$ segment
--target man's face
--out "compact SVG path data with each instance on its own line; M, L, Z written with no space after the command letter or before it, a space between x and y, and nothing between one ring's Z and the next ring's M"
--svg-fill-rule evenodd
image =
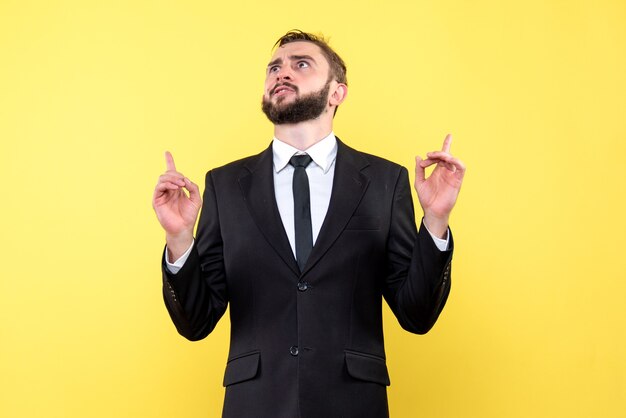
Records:
M275 124L293 124L317 118L324 112L328 110L328 98L331 82L329 78L329 65L320 48L315 44L308 42L293 42L277 48L267 68L262 108L267 117Z

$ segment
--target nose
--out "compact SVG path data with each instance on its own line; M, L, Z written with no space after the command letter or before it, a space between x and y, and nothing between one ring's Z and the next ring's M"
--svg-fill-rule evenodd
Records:
M292 80L292 76L291 69L287 66L282 66L279 70L276 75L277 81L286 80Z

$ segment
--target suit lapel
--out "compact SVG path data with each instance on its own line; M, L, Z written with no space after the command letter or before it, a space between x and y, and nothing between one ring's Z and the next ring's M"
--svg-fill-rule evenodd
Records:
M300 274L299 270L281 220L276 201L274 188L273 169L273 159L272 146L244 165L249 170L239 178L239 183L249 211L257 225L268 242L277 253L296 275Z
M369 178L360 171L369 165L366 159L354 150L346 146L337 138L338 147L333 185L329 207L316 242L308 259L302 274L304 274L314 266L328 250L336 240L344 229L357 207L369 184Z

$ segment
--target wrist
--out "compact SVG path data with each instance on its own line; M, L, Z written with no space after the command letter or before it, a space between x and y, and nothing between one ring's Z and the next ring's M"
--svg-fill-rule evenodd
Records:
M447 236L448 227L449 223L449 216L436 216L432 214L426 213L425 214L423 219L423 223L432 234L437 237L443 239Z
M166 234L166 241L168 256L168 262L173 263L185 253L193 243L193 231L184 231L177 234Z

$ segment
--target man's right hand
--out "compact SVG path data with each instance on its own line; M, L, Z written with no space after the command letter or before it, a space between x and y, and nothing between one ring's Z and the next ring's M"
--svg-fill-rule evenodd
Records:
M152 204L158 219L166 234L166 239L170 262L177 260L193 244L193 231L202 203L198 186L176 170L173 158L170 152L165 152L167 171L160 176L153 195ZM189 195L185 193L184 188L188 191Z

